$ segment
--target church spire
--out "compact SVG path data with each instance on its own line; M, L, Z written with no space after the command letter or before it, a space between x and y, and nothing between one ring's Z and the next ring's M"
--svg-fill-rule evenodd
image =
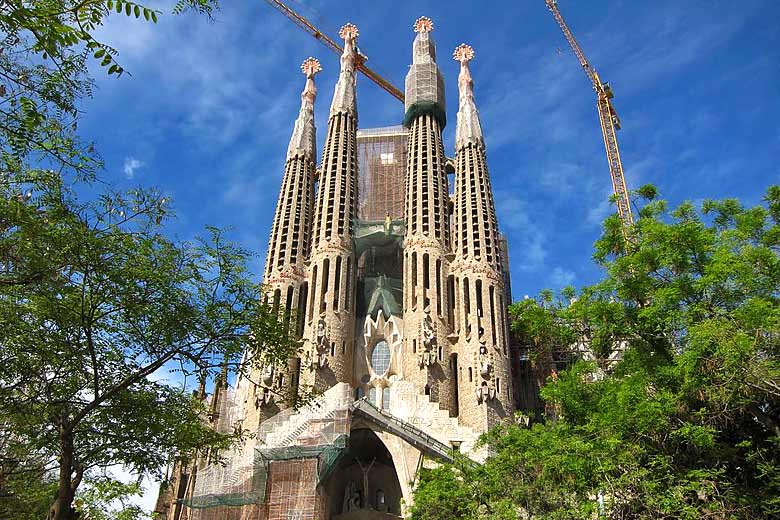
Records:
M310 159L315 160L316 132L314 118L314 103L317 91L314 81L314 75L322 70L320 62L316 58L308 57L300 67L307 79L304 89L301 95L301 106L288 147L287 156L288 160L298 154L304 155Z
M459 107L457 116L456 135L456 151L469 143L483 144L483 135L479 118L479 114L474 102L473 83L468 63L474 58L474 52L472 47L464 43L458 46L453 53L453 58L460 63L460 72L458 77L459 97Z
M358 28L353 23L347 23L339 30L339 35L344 41L344 47L340 61L341 65L339 77L336 84L330 111L331 116L340 112L346 112L357 118L356 107L356 62L357 58L356 45L356 39L359 34Z
M446 124L444 86L443 78L437 66L436 61L435 43L430 34L433 30L433 23L430 18L424 16L417 19L414 25L416 36L413 43L413 59L405 80L405 109L404 126L410 127L414 119L421 114L432 114L436 119L442 129Z

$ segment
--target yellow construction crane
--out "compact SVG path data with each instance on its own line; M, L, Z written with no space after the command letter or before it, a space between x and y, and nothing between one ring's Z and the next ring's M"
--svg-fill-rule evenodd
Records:
M322 32L310 22L280 0L266 0L269 4L283 14L297 25L323 43L329 48L340 56L343 51L342 47L331 38ZM371 69L365 65L366 57L362 54L358 53L357 69L372 81L403 103L404 101L404 93Z
M597 95L597 104L599 117L617 206L618 214L622 224L623 236L629 241L629 228L633 223L633 218L615 131L621 129L620 121L611 101L614 95L608 83L603 83L595 69L591 66L559 11L556 0L545 0L547 6L552 13L584 70L590 80Z

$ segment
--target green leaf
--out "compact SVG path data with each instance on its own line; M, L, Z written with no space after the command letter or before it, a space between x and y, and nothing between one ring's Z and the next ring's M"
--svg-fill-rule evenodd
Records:
M126 3L125 6L125 14L128 16L130 16L132 11L132 7L130 3Z
M141 10L139 6L135 4L134 9L134 14L137 19L140 15L141 14Z
M154 23L157 23L157 15L155 11L151 11L151 17Z
M105 50L104 48L100 48L93 54L94 58L100 58L105 55Z

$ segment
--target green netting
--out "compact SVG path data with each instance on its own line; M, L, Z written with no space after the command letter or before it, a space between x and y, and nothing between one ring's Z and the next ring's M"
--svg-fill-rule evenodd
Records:
M438 121L442 130L443 130L446 125L446 114L443 108L438 103L431 101L422 101L412 104L406 112L402 123L404 127L409 128L414 119L421 115L430 114Z
M376 277L366 277L361 284L362 292L360 306L362 308L365 301L365 315L369 316L376 317L378 311L382 310L388 319L391 315L402 316L403 312L402 304L403 298L402 280L381 275Z
M354 240L356 251L356 255L359 256L368 248L373 247L401 247L405 231L405 219L383 220L360 220L354 219Z

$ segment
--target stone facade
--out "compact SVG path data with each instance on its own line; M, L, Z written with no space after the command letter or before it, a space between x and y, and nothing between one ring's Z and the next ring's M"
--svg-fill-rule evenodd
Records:
M364 163L386 169L379 172L357 171L356 41L358 29L349 23L340 30L344 43L319 169L315 167L314 80L319 64L311 58L302 65L307 79L287 155L282 185L271 232L265 271L266 301L292 322L303 343L300 355L282 366L256 366L220 399L231 399L243 428L255 433L243 445L225 456L227 465L179 462L171 482L162 493L157 509L168 519L303 519L400 518L406 513L420 468L456 449L479 461L486 454L473 449L478 436L496 423L511 418L514 409L508 323L507 255L498 228L484 145L469 66L474 51L462 44L453 55L460 64L455 159L446 158L441 134L446 122L443 79L437 64L432 21L423 17L416 21L412 64L406 79L405 130L366 133L380 156ZM387 200L360 194L362 213L358 214L358 186L373 185L360 182L359 176L373 176ZM316 398L296 410L284 397L304 388L315 391ZM406 175L393 186L385 177L404 160ZM455 188L450 198L448 175L454 167ZM398 153L399 135L407 139L406 153ZM387 208L384 220L377 219L376 208ZM380 146L383 134L389 146Z

